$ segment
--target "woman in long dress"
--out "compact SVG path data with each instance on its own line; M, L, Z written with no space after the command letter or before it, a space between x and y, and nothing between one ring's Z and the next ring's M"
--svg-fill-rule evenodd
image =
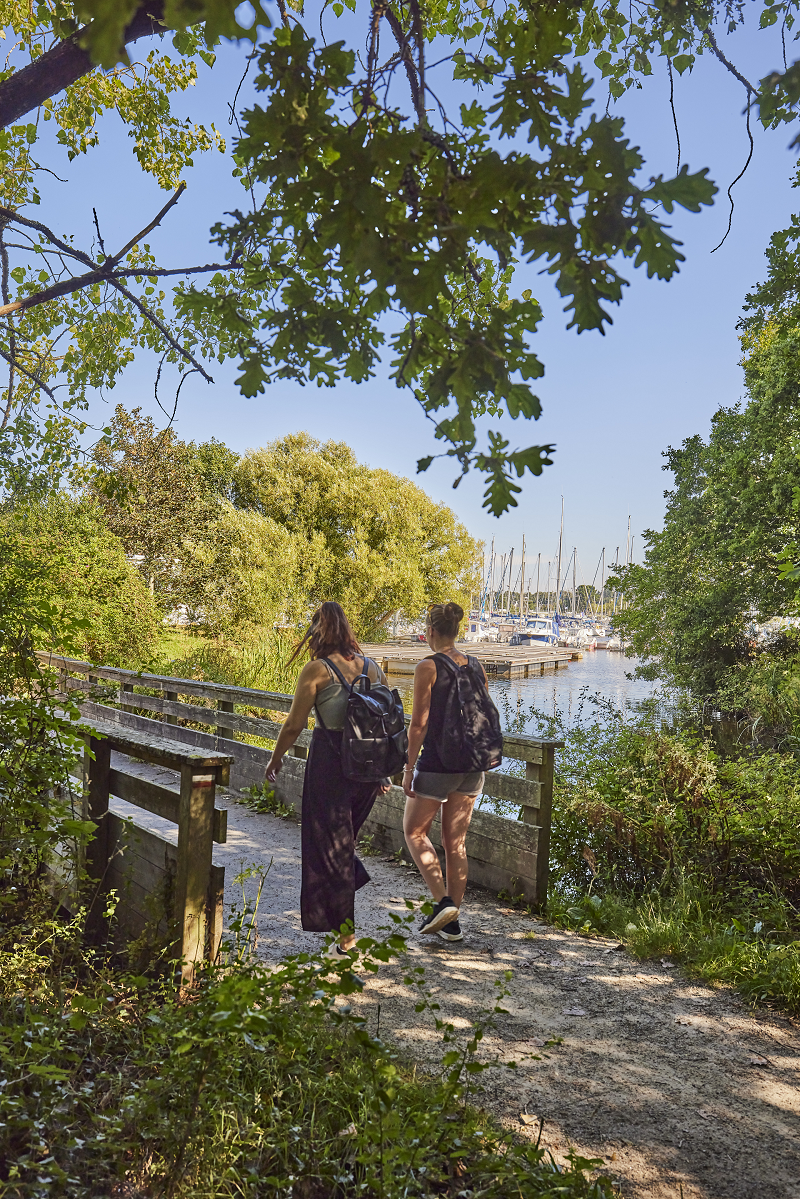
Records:
M314 614L309 629L295 651L293 659L307 646L311 659L301 670L291 708L265 773L268 780L275 783L285 755L306 727L313 707L318 713L304 776L301 833L302 859L301 917L303 930L339 933L338 945L332 947L333 956L346 956L355 946L354 919L354 893L371 880L355 849L356 838L379 793L387 791L390 783L347 781L342 772L340 749L349 692L324 659L329 659L351 685L367 669L371 682L386 682L379 665L363 656L344 612L338 602L324 602Z
M433 912L422 921L420 933L436 933L447 941L463 941L459 917L467 880L466 838L476 798L482 794L485 773L466 767L462 772L443 767L437 747L442 732L447 698L454 681L451 671L444 665L437 665L436 655L444 655L458 668L468 666L467 656L454 648L464 611L457 603L432 605L427 616L426 638L435 655L419 662L415 670L412 718L409 730L408 764L403 774L403 786L406 796L404 831L407 847L434 900ZM445 854L445 872L443 876L438 856L429 836L432 821L441 811L441 839Z

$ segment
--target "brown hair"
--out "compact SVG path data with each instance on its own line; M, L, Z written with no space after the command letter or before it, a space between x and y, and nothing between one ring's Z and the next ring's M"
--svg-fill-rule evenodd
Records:
M463 608L455 603L449 602L445 604L432 604L428 610L427 619L433 630L443 636L450 637L456 637L459 631L459 626L464 614Z
M342 607L336 601L325 601L313 615L308 629L301 641L297 644L289 661L293 661L300 655L307 642L310 658L315 659L326 657L333 653L338 653L347 660L352 660L361 650Z

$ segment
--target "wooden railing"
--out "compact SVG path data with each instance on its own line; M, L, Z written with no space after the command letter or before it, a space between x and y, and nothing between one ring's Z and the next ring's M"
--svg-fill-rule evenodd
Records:
M84 866L89 885L88 933L104 935L109 892L116 892L115 928L128 942L149 933L150 946L167 960L181 959L181 983L192 984L199 962L215 959L222 935L224 868L212 862L212 844L226 842L227 810L216 808L216 787L228 785L232 756L227 753L198 751L159 735L162 725L147 733L130 729L94 717L87 724L81 778L83 785L83 817L97 824L97 831L86 847ZM124 817L110 808L111 796L177 825L177 843ZM55 888L66 907L72 907L78 895L65 876L63 859L54 871ZM174 780L156 782L146 776L148 764L174 771Z
M169 737L182 743L231 755L230 785L233 790L262 785L270 749L238 739L237 735L274 742L282 721L252 714L252 710L278 715L290 711L292 695L97 666L71 658L40 654L42 661L57 669L63 693L78 691L86 697L80 707L87 720L100 720L151 735L160 733L169 724ZM524 763L525 778L501 772L487 772L484 793L491 798L509 802L519 808L519 822L475 810L467 844L472 880L496 890L512 891L539 907L546 901L555 750L564 743L508 733L504 739L504 757ZM401 830L404 798L401 788L394 786L388 794L379 797L364 831L388 853L406 848ZM291 756L285 759L276 789L279 797L299 810L311 731L302 731ZM437 821L431 836L437 844Z

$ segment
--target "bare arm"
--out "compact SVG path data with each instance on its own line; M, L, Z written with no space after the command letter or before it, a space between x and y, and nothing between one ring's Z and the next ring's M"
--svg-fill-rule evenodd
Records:
M286 753L295 743L300 733L305 729L321 683L327 679L327 671L320 663L313 661L306 664L300 674L290 711L282 727L274 750L266 771L266 777L270 782L274 782Z
M430 710L432 688L435 681L437 672L435 663L426 659L417 664L414 676L414 687L411 723L409 729L409 740L408 763L404 772L403 785L407 795L412 795L411 786L412 775L427 729Z

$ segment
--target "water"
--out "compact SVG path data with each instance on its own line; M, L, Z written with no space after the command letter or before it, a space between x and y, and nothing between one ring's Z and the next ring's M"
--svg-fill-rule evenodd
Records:
M578 717L582 697L597 695L608 701L618 710L651 697L654 693L654 683L626 678L635 671L636 660L619 653L595 651L585 653L581 660L571 662L567 668L532 678L506 681L490 681L489 690L502 715L509 706L513 712L523 713L534 707L550 716L560 716L566 725L572 724ZM596 705L584 703L583 719L595 719L598 711ZM524 731L533 733L535 722L528 719Z
M571 662L568 667L536 677L506 681L489 680L489 691L503 716L509 706L513 713L527 713L532 706L550 715L559 714L568 725L577 717L582 692L588 687L588 695L598 694L617 708L625 708L627 704L649 698L654 692L654 684L640 680L632 680L626 677L635 670L636 660L619 653L596 651L585 653L581 660ZM390 679L398 687L408 712L411 707L413 685L410 677ZM592 704L584 707L584 718L594 718L598 709ZM528 719L523 730L534 734L536 722Z

